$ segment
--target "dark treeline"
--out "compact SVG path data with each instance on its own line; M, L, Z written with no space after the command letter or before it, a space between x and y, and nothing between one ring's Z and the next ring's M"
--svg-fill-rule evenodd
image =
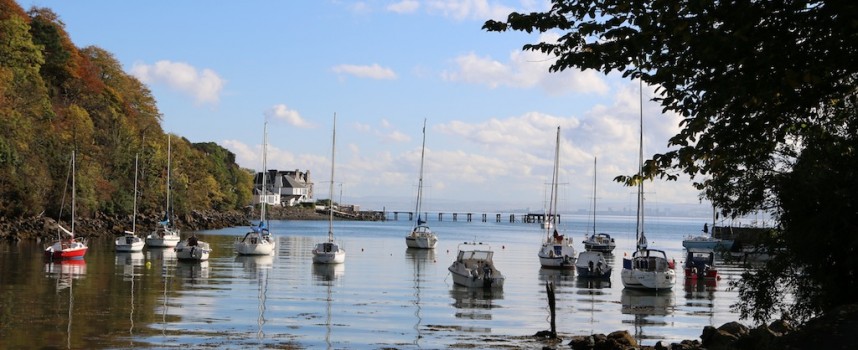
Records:
M76 152L77 216L93 217L98 213L109 216L125 216L133 212L135 155L139 154L138 211L143 215L159 215L165 208L168 138L160 124L163 118L149 89L136 78L126 73L110 52L95 46L79 48L72 43L62 21L48 8L32 8L27 12L12 0L0 0L0 217L13 218L40 216L57 217L66 197L63 215L68 216L69 194L66 188L72 150ZM180 136L172 135L172 191L174 212L180 215L196 210L230 210L246 206L251 200L252 175L236 165L234 154L214 143L192 143Z

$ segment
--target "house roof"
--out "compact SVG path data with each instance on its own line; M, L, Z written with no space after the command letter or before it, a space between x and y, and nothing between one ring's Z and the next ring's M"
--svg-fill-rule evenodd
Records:
M283 187L294 188L305 188L305 186L290 176L282 176L283 180L284 180Z

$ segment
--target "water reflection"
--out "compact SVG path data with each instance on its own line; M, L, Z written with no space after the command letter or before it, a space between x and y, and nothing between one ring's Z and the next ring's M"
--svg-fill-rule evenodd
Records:
M540 268L539 273L539 280L542 282L554 282L554 286L572 286L574 281L575 273L575 269L552 269Z
M654 328L668 325L664 317L673 313L674 307L673 291L660 291L656 292L647 290L638 290L627 288L622 289L621 302L622 305L621 312L628 315L633 315L634 337L639 343L645 340L654 339L663 339L664 335L650 335L645 331L649 328ZM623 323L629 323L624 320Z
M68 319L66 331L66 345L68 349L72 349L72 330L74 310L74 281L83 278L86 273L86 262L82 259L74 259L70 260L65 260L46 262L45 267L46 277L56 278L56 292L58 297L62 291L67 290L68 294Z
M141 252L117 252L115 258L115 264L122 268L123 281L130 282L130 289L127 307L129 311L129 321L130 325L128 330L130 342L130 346L134 347L133 339L134 333L135 291L135 277L143 274L136 271L136 270L144 265L144 259L145 255Z
M274 255L238 255L235 260L241 264L244 277L252 279L257 281L257 298L258 302L257 307L257 329L256 338L261 339L265 338L264 327L267 321L265 314L267 308L266 304L268 291L268 278L272 268L274 259Z
M181 278L185 281L194 284L199 283L209 277L209 261L200 261L196 262L190 261L179 261L175 266L175 273L176 277Z
M457 310L455 316L458 318L478 320L492 320L492 315L491 310L500 306L494 305L494 300L503 300L503 290L499 289L479 288L469 288L453 284L450 294L454 301L453 305Z
M421 284L425 278L425 273L428 267L427 265L435 261L435 249L419 249L407 248L406 253L407 259L412 263L413 269L413 276L412 274L414 292L413 294L414 298L415 312L414 310L415 323L413 328L415 332L415 339L413 343L416 347L421 347L420 341L423 337L421 329L422 317L421 295L422 291Z
M344 275L345 264L312 264L313 268L313 275L317 285L322 285L326 287L326 319L325 323L326 329L325 336L325 340L328 350L332 348L331 336L332 330L332 288L336 280Z

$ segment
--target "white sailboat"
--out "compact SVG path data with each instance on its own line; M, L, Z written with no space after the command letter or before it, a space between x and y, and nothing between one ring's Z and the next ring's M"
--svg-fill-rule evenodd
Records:
M150 247L174 247L180 242L180 232L176 227L172 225L172 216L170 195L171 193L171 135L168 133L168 157L166 189L165 214L164 219L159 224L159 226L146 237L146 245Z
M426 121L424 118L423 135L423 143L421 153L420 171L417 196L416 208L417 218L416 223L409 234L405 237L406 243L408 248L433 249L436 247L438 241L437 237L422 218L422 205L423 183L424 156L425 154L425 138L426 134L425 129L426 125Z
M269 230L268 224L266 220L267 200L267 183L266 179L267 167L267 141L268 137L267 130L267 120L264 127L263 148L263 167L261 179L260 204L260 221L258 225L252 225L251 230L242 237L237 237L234 245L236 252L240 255L269 255L273 254L276 246L276 240Z
M138 165L139 155L135 155L135 165L134 188L133 210L132 223L132 230L128 231L126 230L124 235L115 239L115 248L116 252L138 252L142 251L145 245L144 240L136 235L137 198L138 170Z
M545 228L545 236L538 254L541 266L544 268L567 269L574 269L577 256L574 248L572 239L559 234L557 230L557 208L559 180L559 157L560 135L560 126L557 130L554 165L551 188L551 195L549 203L548 218L550 225Z
M587 236L583 243L586 251L590 251L606 253L610 253L615 249L616 245L615 241L608 233L597 233L596 228L596 169L597 159L594 157L594 166L593 207L592 209L593 213L592 217L593 221L593 230L591 234Z
M643 158L643 122L642 99L642 85L641 88L641 108L639 162L637 183L638 185L636 239L637 250L633 253L631 258L623 257L623 266L621 274L623 283L626 288L631 288L653 290L671 290L675 284L676 276L673 264L667 260L666 254L663 250L649 249L644 232Z
M46 258L59 260L64 259L83 259L88 249L85 239L75 237L75 211L76 201L75 164L75 153L73 150L70 163L71 189L71 230L67 230L58 223L57 240L45 249L45 254Z
M328 241L316 244L312 252L313 256L313 262L321 264L338 264L344 262L346 252L334 241L333 228L333 205L334 172L335 156L336 134L336 114L334 114L333 130L332 135L332 151L331 174L329 210L329 220Z

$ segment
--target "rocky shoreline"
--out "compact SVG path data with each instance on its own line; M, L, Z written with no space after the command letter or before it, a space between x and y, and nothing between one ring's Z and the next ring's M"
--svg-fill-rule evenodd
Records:
M852 349L856 348L855 332L858 331L858 305L844 305L821 316L813 319L800 326L796 326L788 317L752 328L737 322L726 323L718 328L707 326L703 329L699 340L684 340L678 343L665 344L661 341L652 346L640 346L628 331L616 331L609 334L595 334L587 336L572 336L570 341L564 344L560 339L549 339L549 332L540 332L533 336L545 340L544 349L559 349L570 348L574 350L628 350L632 349L651 350L753 350Z
M248 207L245 211L235 210L223 212L213 210L195 211L174 216L174 220L177 227L184 231L208 230L239 226L245 226L259 217L258 211L254 211ZM14 218L8 218L0 216L0 240L9 241L17 241L33 239L42 240L47 240L55 238L57 230L57 222L52 218L42 216ZM110 216L98 213L92 217L77 218L74 229L79 237L105 237L121 235L132 227L132 216ZM288 208L274 207L269 209L268 219L279 220L326 220L327 216L317 213L313 209L292 207ZM154 229L162 218L160 214L138 214L136 223L139 234L145 234Z

